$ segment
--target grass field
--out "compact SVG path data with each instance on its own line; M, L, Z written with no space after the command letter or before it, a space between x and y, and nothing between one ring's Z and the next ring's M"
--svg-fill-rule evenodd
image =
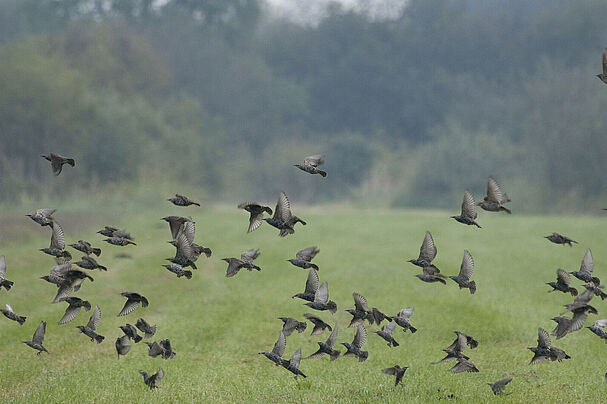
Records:
M100 332L107 340L97 346L74 328L87 323L90 313L83 312L70 324L58 326L66 304L50 304L56 287L39 279L53 266L53 260L37 250L48 245L50 232L21 215L27 212L3 213L0 219L0 254L7 255L7 278L16 282L11 292L0 291L0 306L10 302L17 313L28 317L23 327L0 316L0 401L5 402L344 402L486 402L494 398L487 383L509 376L514 378L501 402L602 402L606 391L607 345L585 328L553 343L573 357L569 361L528 365L533 353L526 349L536 344L538 326L551 331L555 324L552 320L572 298L566 294L546 293L558 267L576 271L587 247L593 248L596 275L607 279L607 222L597 217L535 217L480 214L481 230L461 225L448 217L455 212L399 211L372 212L333 208L326 214L317 209L295 209L295 213L309 222L306 227L297 226L295 235L282 239L266 224L252 234L246 234L247 216L235 209L184 210L168 207L143 213L129 212L118 217L105 213L87 216L81 212L59 211L55 218L63 225L69 243L85 238L104 250L99 260L109 271L91 273L96 282L86 282L76 295L102 307ZM258 352L271 350L282 324L278 316L291 316L303 320L303 313L313 312L291 296L303 290L308 271L295 268L285 261L299 249L317 244L321 251L314 261L319 265L321 282L328 281L330 297L340 308L333 317L327 311L320 314L329 324L340 323L338 342L352 342L354 328L346 328L350 317L343 309L353 307L352 291L363 294L371 305L390 315L407 306L416 307L411 322L420 330L414 335L396 330L395 337L401 346L391 349L375 333L377 326L367 327L369 359L362 364L351 358L302 360L300 368L308 377L296 381L287 370L275 366ZM192 280L178 279L160 266L173 253L168 226L158 218L171 214L191 214L197 222L197 242L213 249L211 259L202 258ZM447 286L423 283L414 277L417 268L405 261L416 256L425 231L431 230L438 248L437 266L446 274L457 274L464 250L469 249L475 261L476 295L471 295L449 280ZM159 327L154 341L169 337L178 356L168 361L148 357L144 343L134 344L128 355L117 361L114 342L122 333L117 326L134 322L140 316ZM444 356L441 350L451 343L457 329L477 337L479 348L466 351L481 373L450 374L451 363L431 365ZM224 278L226 265L220 258L235 256L250 248L260 248L260 272L241 271L235 278ZM103 243L96 231L106 223L129 229L139 245L120 248ZM287 359L300 346L305 357L317 350L316 341L326 340L328 334L310 337L310 324L305 333L287 337ZM148 297L150 305L122 318L116 317L125 301L119 294L124 291L136 291ZM45 344L51 355L39 355L20 342L30 340L40 320L48 321ZM166 374L158 390L148 391L137 370L155 371L161 366ZM554 245L542 238L556 230L579 241L573 248ZM394 388L394 378L381 373L381 369L396 364L410 366L400 386ZM605 302L596 299L592 303L599 311L599 316L589 316L586 326L603 316ZM131 259L114 258L121 251L132 255Z

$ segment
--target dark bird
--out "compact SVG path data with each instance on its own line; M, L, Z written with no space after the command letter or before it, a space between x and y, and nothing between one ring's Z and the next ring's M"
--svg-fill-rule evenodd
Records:
M579 279L585 282L591 282L599 278L593 278L592 273L593 273L594 265L593 257L590 248L588 248L581 263L580 270L576 272L569 272L578 279ZM597 282L600 284L600 281Z
M304 159L303 165L299 164L294 164L294 166L305 172L312 174L319 174L323 177L327 176L326 172L319 169L318 166L324 164L324 160L325 156L321 154L309 156Z
M193 248L192 243L187 236L185 232L181 231L177 236L176 240L171 242L176 248L176 252L175 257L167 258L170 262L180 265L185 268L189 266L193 269L197 269L197 268L194 262L196 259Z
M569 274L562 269L557 269L557 282L548 282L547 284L554 288L547 293L556 291L560 291L566 293L571 293L572 296L578 296L578 291L574 287L570 287L570 278Z
M14 282L10 281L5 278L7 269L5 256L3 255L1 256L0 257L0 290L3 286L7 292L8 291L9 291L14 284Z
M34 334L33 333L32 341L22 341L27 345L32 348L38 351L37 354L38 356L42 352L49 353L47 349L43 346L43 342L45 337L46 321L41 321Z
M307 327L307 323L298 321L294 318L288 317L280 317L279 319L283 321L283 326L282 331L285 336L290 336L295 329L300 333L304 332Z
M510 201L507 194L501 192L500 188L496 181L491 177L489 177L487 185L487 194L482 202L478 203L478 206L487 211L497 212L504 211L510 215L512 211L502 205Z
M200 206L200 204L191 200L187 197L179 194L175 194L175 197L168 199L168 201L169 201L175 205L178 206L186 207L192 205Z
M326 354L329 355L331 361L335 360L339 356L341 352L337 350L333 349L337 339L338 327L337 323L336 323L328 339L324 342L317 342L320 348L313 354L306 358L308 359L319 358Z
M92 277L80 270L72 270L70 262L52 267L50 271L50 275L40 277L50 283L55 284L58 288L57 294L51 303L57 303L70 296L71 293L79 290L84 280L89 279L92 283L94 280Z
M18 322L20 326L21 325L26 321L26 317L17 315L10 304L5 304L6 309L0 309L0 311L5 317L9 319Z
M475 209L475 202L473 197L469 190L465 190L465 193L461 208L461 214L458 216L450 216L460 223L468 225L474 225L481 229L481 227L475 220L477 217L477 213Z
M390 322L391 320L392 322L392 318L386 315L378 309L374 307L371 311L371 314L375 323L379 326L382 321L386 320Z
M110 244L118 246L136 245L138 245L137 244L130 240L126 238L120 237L110 237L103 240Z
M326 328L328 328L330 332L332 329L332 327L320 318L311 314L305 312L304 316L307 320L314 324L313 332L309 335L318 335L323 333Z
M157 328L154 324L154 326L150 326L143 318L139 318L136 323L136 326L139 330L140 331L144 333L145 338L149 338L153 336L155 333Z
M396 316L392 317L392 320L398 325L403 328L403 332L410 330L413 334L418 330L410 324L409 320L414 311L414 307L407 307L399 311Z
M168 242L175 247L178 247L183 242L178 240L182 232L185 238L191 247L191 254L189 259L193 262L197 261L201 254L204 253L208 257L212 256L212 252L210 249L197 244L194 242L195 236L195 223L192 219L188 219L182 228L180 233L177 233L175 240Z
M307 223L296 216L292 215L290 208L290 203L285 193L281 192L275 209L273 217L262 219L272 226L280 230L279 236L283 237L294 232L294 225L298 222L305 226Z
M371 311L369 310L367 301L365 297L357 293L353 293L353 297L355 305L355 309L346 309L346 312L350 313L353 317L348 327L355 326L362 323L365 319L371 324L373 324L374 319Z
M82 256L81 260L77 262L74 262L74 265L76 265L82 268L91 270L98 269L105 271L107 271L107 268L97 263L97 261L93 258L87 255L83 256Z
M240 270L240 269L244 268L250 271L254 269L261 272L261 268L252 262L260 255L259 249L252 249L246 251L241 254L241 259L233 258L223 258L222 260L228 262L228 267L226 273L226 277L231 277L237 274Z
M297 376L302 376L306 378L305 374L299 370L299 366L301 359L302 354L301 353L301 348L298 348L296 352L292 356L289 361L282 359L280 364L286 369L295 375L295 379L297 379Z
M80 312L82 307L84 307L85 311L90 311L91 307L90 303L77 297L65 297L67 298L61 299L69 304L62 318L60 319L59 324L65 324L70 322L75 319Z
M148 307L148 300L143 296L137 293L129 292L122 292L121 295L127 298L124 306L120 312L117 316L123 316L129 314L135 310L140 304L144 307Z
M451 350L456 349L456 347L460 342L460 335L461 335L466 338L466 342L469 348L474 349L479 346L478 345L478 341L476 340L471 336L465 333L457 331L453 332L457 334L456 338L450 346L445 349L447 350Z
M101 254L101 249L99 248L93 248L89 242L83 240L79 240L78 243L74 244L70 244L69 246L81 252L82 252L88 256L92 254L95 254L98 258Z
M77 326L80 332L91 338L91 341L95 341L99 344L103 341L105 337L100 335L95 332L100 323L101 315L99 306L95 306L95 308L86 326Z
M97 232L97 233L101 234L107 237L111 237L124 238L129 240L134 241L133 237L129 233L124 230L119 229L115 227L109 226L103 226L105 227L101 230Z
M595 75L604 83L607 84L607 50L606 48L602 55L602 59L603 73Z
M26 216L30 218L37 223L42 226L50 226L54 219L52 216L57 209L42 208L35 211L34 214L26 214Z
M289 262L293 265L304 269L313 268L318 271L319 267L315 264L311 263L311 260L319 253L319 249L315 246L309 247L301 250L296 253L296 258L287 260Z
M531 347L527 349L531 350L535 354L530 363L531 364L536 364L548 360L554 361L558 360L559 362L565 359L570 359L570 356L566 354L563 350L551 346L550 338L547 332L542 328L538 328L538 342L537 347Z
M335 302L328 299L328 286L327 282L323 282L317 290L315 294L314 299L312 302L305 303L305 305L316 310L321 311L328 310L333 314L337 311L337 306Z
M445 276L441 274L439 269L435 266L431 264L431 265L423 267L423 273L414 275L421 280L428 283L432 283L439 282L446 285Z
M188 279L192 279L192 272L188 270L184 270L183 267L177 264L172 263L170 264L163 264L162 266L166 268L169 271L175 274L179 278L184 276Z
M362 346L366 343L367 337L367 332L365 328L362 324L358 324L356 333L354 338L352 344L346 343L340 343L347 348L347 352L343 356L355 356L359 358L359 362L364 362L368 357L368 351L362 351Z
M607 334L606 329L607 325L607 321L606 319L596 320L595 322L592 326L588 327L587 328L599 337L604 340L607 345Z
M470 361L466 359L457 359L457 364L452 367L452 368L448 370L453 373L472 372L476 373L479 372L479 371L474 364Z
M270 207L264 206L255 202L246 202L238 205L238 209L243 209L250 213L249 224L248 231L249 233L255 230L263 223L264 217L264 212L269 213L267 214L272 215L273 211Z
M128 323L124 325L119 327L123 332L123 333L136 343L140 342L140 341L144 338L137 334L137 329L133 326L132 325Z
M417 259L412 259L407 261L415 265L423 268L431 265L432 259L433 261L437 254L437 249L434 242L433 238L430 232L427 230L424 239L421 246L419 255Z
M574 332L580 330L583 326L587 318L588 314L597 314L597 310L593 307L588 305L573 309L573 314L572 318L568 318L563 316L558 316L551 319L557 323L556 328L552 331L551 335L556 336L558 340L563 337L569 333Z
M41 156L51 163L52 170L54 175L57 176L61 173L63 165L67 164L74 168L75 164L74 159L65 157L54 153L50 153L49 155L43 155Z
M375 333L388 342L387 346L391 347L395 347L399 346L399 345L396 340L392 337L392 334L397 324L393 321L387 324L386 324L382 327L381 331L376 331Z
M276 367L277 366L281 365L282 361L282 357L284 354L286 347L286 337L281 329L278 339L275 344L271 352L259 352L259 354L262 354L275 363Z
M594 285L584 285L586 289L574 299L574 302L570 304L566 304L565 307L568 311L573 311L577 309L587 307L589 303L595 295L594 290Z
M68 251L64 251L66 246L64 232L61 226L56 222L52 222L50 226L52 230L51 239L49 248L42 249L40 250L52 256L66 258L68 261L71 260L71 255Z
M476 286L475 281L471 281L474 269L474 262L468 250L464 250L464 254L459 273L457 276L449 276L449 278L456 282L459 286L459 289L468 288L470 292L470 294L474 294L476 290Z
M306 281L305 290L303 293L299 293L291 297L294 298L299 298L313 303L315 296L316 292L319 286L319 278L317 272L312 267L309 271L308 276Z
M172 237L173 240L175 240L178 234L183 230L185 223L191 220L187 218L178 216L168 216L161 219L165 221L169 224Z
M591 281L587 284L584 285L585 288L590 291L596 296L600 296L603 301L607 298L607 293L606 293L601 290L605 287L601 283L600 279L596 277L593 277Z
M169 339L165 339L159 342L161 343L153 342L154 343L145 342L149 348L148 355L151 357L155 357L160 356L164 359L171 359L177 354L173 350L171 345Z
M139 370L139 373L143 376L144 382L150 389L151 390L158 387L157 384L158 383L163 379L164 375L162 368L158 368L160 369L155 373L156 374L150 375L146 372L143 370Z
M117 353L119 359L121 355L125 356L130 350L131 349L131 345L129 343L129 338L127 335L123 335L123 336L116 339L115 345Z
M499 395L503 394L503 391L507 384L511 382L514 379L510 378L506 378L495 382L496 383L487 383L491 388L494 395Z
M392 375L396 377L395 386L397 386L401 381L405 373L408 368L407 366L402 367L402 369L399 365L395 365L392 367L383 369L382 372L386 374Z
M566 236L562 235L558 233L553 233L550 235L544 237L546 238L550 241L556 244L560 244L564 245L567 244L571 247L572 247L572 243L577 243L578 242Z
M437 362L432 363L436 364L456 360L467 360L470 358L463 354L467 347L467 339L465 335L458 332L456 341L448 347L442 350L447 354L444 358Z

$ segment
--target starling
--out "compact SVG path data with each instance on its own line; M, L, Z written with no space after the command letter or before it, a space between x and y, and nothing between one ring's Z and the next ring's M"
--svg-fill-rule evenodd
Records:
M99 248L93 248L89 242L83 240L79 240L78 243L74 244L70 244L69 246L81 252L82 252L88 256L92 254L95 254L98 258L101 254L101 249Z
M320 318L311 314L305 313L304 316L307 320L314 324L313 332L309 335L318 335L323 333L326 328L328 328L330 332L332 329L330 325L325 322Z
M294 318L288 317L280 317L279 319L283 321L283 326L282 331L285 335L285 337L290 336L295 329L300 333L304 332L307 327L307 323L298 321Z
M243 209L250 213L248 232L249 233L257 229L263 222L264 217L264 212L269 213L267 214L272 215L273 211L270 207L264 206L255 202L246 202L238 205L238 209Z
M573 303L565 305L566 311L573 311L580 308L586 307L595 295L594 290L594 285L584 285L587 290L584 291L575 298Z
M382 372L386 374L392 375L396 377L395 386L397 386L401 381L405 373L408 368L407 366L402 367L402 369L399 365L395 365L392 367L383 369Z
M190 260L194 263L198 258L203 253L208 257L212 256L212 251L208 248L198 245L194 243L195 235L195 223L190 217L181 230L185 236L192 249L192 252ZM173 246L177 247L178 243L177 239L170 242ZM180 237L178 232L176 239Z
M183 267L187 267L189 266L193 269L197 269L197 268L194 262L195 259L192 243L188 238L185 232L181 231L177 236L176 240L173 241L176 251L175 257L167 258L170 262L179 265Z
M607 334L606 330L607 324L607 320L603 319L595 321L595 323L591 326L586 328L590 329L592 332L602 339L605 340L606 345L607 343Z
M476 223L477 214L475 208L475 204L474 199L472 195L469 190L466 190L465 193L461 208L461 214L458 216L450 216L457 221L464 224L469 225L474 225L481 229L481 226Z
M365 328L362 324L358 324L357 331L353 340L352 344L346 343L340 343L347 348L347 352L343 356L355 356L359 358L359 362L364 362L368 357L368 351L362 351L362 347L366 342L367 336L367 332Z
M388 342L387 346L391 347L395 347L399 346L399 345L396 340L392 337L392 334L397 324L393 321L387 324L386 324L382 327L381 331L376 331L375 333Z
M110 244L118 246L126 246L130 244L133 245L137 245L137 244L130 240L126 238L122 237L110 237L103 240Z
M466 360L471 359L463 354L467 347L467 339L465 335L461 333L458 333L456 342L450 345L450 346L442 350L447 354L444 358L437 362L432 363L436 364L456 360Z
M272 218L264 218L263 220L274 227L280 230L279 236L284 237L287 235L294 233L294 225L298 222L305 226L307 223L296 216L292 215L290 208L290 203L285 193L281 192Z
M142 337L137 333L137 329L133 326L132 325L128 323L124 325L119 327L123 332L125 336L126 336L132 340L136 343L140 342L141 341L143 337Z
M328 299L328 286L327 282L323 282L320 286L315 293L314 300L311 302L305 303L305 305L319 311L329 310L333 315L337 310L337 306L335 302Z
M76 265L82 268L91 270L98 269L102 270L107 271L107 268L97 263L97 261L93 258L87 255L83 256L82 256L81 260L73 264Z
M311 260L318 254L319 250L317 247L313 246L314 247L309 247L301 250L296 253L296 258L287 260L289 262L293 265L304 269L313 268L316 270L320 270L316 264L311 263Z
M607 84L607 50L606 48L602 55L602 59L603 73L596 75L603 83Z
M146 342L149 348L148 355L151 357L155 357L160 356L164 359L171 359L177 354L172 349L169 339L165 339L159 342L161 343L154 342L152 343Z
M565 359L570 359L570 356L566 354L563 350L551 346L550 338L547 332L542 328L538 328L538 343L537 347L533 347L527 348L533 352L534 352L534 356L529 364L536 364L546 360L550 360L553 361L558 360L559 362Z
M129 292L122 292L121 295L127 298L124 306L120 312L117 316L123 316L129 314L135 310L140 304L144 307L148 307L148 300L143 296L137 293Z
M409 320L414 311L414 307L407 307L399 311L396 316L392 317L392 319L395 323L403 328L403 332L410 330L413 334L418 330L410 324Z
M366 298L361 295L357 293L353 293L352 297L353 295L355 305L355 309L347 309L345 310L353 316L353 317L348 327L355 326L362 323L366 319L371 324L373 324L374 319L371 311L369 310Z
M317 272L312 267L308 274L305 287L305 291L303 293L299 293L291 297L294 298L296 297L310 302L314 302L315 295L319 285L319 278Z
M66 246L64 232L61 226L56 222L52 222L50 226L52 230L51 239L49 248L42 249L40 250L52 256L59 257L63 257L69 260L71 259L71 255L68 251L64 251Z
M57 154L51 153L48 155L43 155L41 156L51 163L52 170L54 175L57 176L61 173L63 164L67 164L73 167L75 166L75 161L71 158L67 158Z
M100 335L95 332L100 323L101 315L99 306L95 306L95 308L86 326L77 326L80 332L91 338L91 341L95 341L99 344L103 341L105 337Z
M139 373L143 376L144 382L150 389L151 390L158 387L157 384L159 382L163 379L164 375L162 368L158 368L160 369L155 373L156 374L150 375L146 372L142 370L139 370Z
M423 273L414 275L421 280L428 283L432 283L439 282L446 285L445 276L441 274L439 269L435 266L431 264L431 265L423 267Z
M111 237L124 238L129 240L134 241L133 237L129 233L124 230L119 229L111 226L106 226L101 230L97 232L97 233L101 234L107 237Z
M34 349L38 351L37 354L38 356L42 352L49 353L47 349L43 346L43 342L45 337L46 321L41 321L34 334L33 333L32 341L24 341L25 344Z
M407 261L415 265L423 268L431 265L432 259L433 261L437 254L437 249L434 243L433 237L429 231L426 231L424 239L421 246L419 255L417 259L412 259Z
M577 278L585 282L591 282L599 278L593 278L592 273L593 273L594 265L593 257L590 248L588 248L581 263L580 270L576 272L569 272ZM600 284L600 281L597 282Z
M593 276L592 281L585 285L584 286L586 289L591 291L595 296L600 296L602 300L606 300L604 299L607 298L607 293L606 293L601 290L605 287L601 283L599 278Z
M60 319L59 324L65 324L70 322L75 319L75 318L80 312L82 307L84 307L85 311L90 311L91 307L90 303L77 297L67 297L63 299L61 299L69 304L62 318Z
M286 369L295 375L295 379L297 379L297 376L302 376L306 378L305 374L299 370L299 366L301 359L301 348L298 348L296 352L292 356L289 361L285 360L281 360L281 365Z
M558 340L563 337L569 333L574 332L580 330L583 326L587 318L588 314L597 314L597 310L593 307L588 305L573 309L573 314L572 318L560 316L551 319L557 323L557 327L553 330L551 335L556 336Z
M252 262L260 255L259 249L252 249L246 251L241 254L241 259L233 258L227 258L221 259L228 262L228 267L226 273L226 277L231 277L237 274L241 270L239 269L245 268L250 271L254 269L261 272L261 268Z
M304 159L304 165L299 164L295 164L294 166L305 172L312 174L320 174L323 178L327 176L326 172L319 169L318 166L324 164L324 155L319 154L315 155L309 156Z
M457 331L453 331L455 332L457 336L453 343L448 347L445 349L450 350L452 350L456 348L460 342L460 335L461 335L466 338L466 342L469 348L474 349L479 346L478 345L478 341L477 341L471 336L465 333Z
M470 292L470 294L474 294L476 290L476 286L475 281L470 280L473 274L474 266L474 262L468 250L464 250L464 254L459 274L456 276L449 276L449 278L456 282L459 286L459 289L468 288Z
M503 394L503 391L507 384L511 382L514 379L510 378L506 378L498 381L494 383L487 383L491 388L494 395L499 395Z
M3 286L7 292L8 291L10 290L14 283L14 282L5 279L7 266L6 268L6 260L4 255L3 255L1 256L0 257L0 290Z
M179 194L175 194L175 197L168 199L168 201L172 202L174 205L179 206L186 207L192 205L200 206L200 204L191 200L187 197Z
M54 219L52 216L56 210L56 209L43 208L36 210L34 214L26 214L26 216L30 218L37 223L42 226L50 226Z
M466 359L460 359L462 358L458 359L457 360L457 364L452 367L452 368L448 370L453 373L472 372L476 373L479 372L479 371L474 364L470 361Z
M122 354L124 356L130 351L131 345L128 344L129 340L129 338L127 335L123 335L123 336L116 339L115 345L117 353L119 359Z
M163 264L162 266L166 268L169 271L177 275L178 278L185 276L188 280L192 278L192 272L188 270L184 270L183 267L177 264L172 263L170 264Z
M189 221L191 220L189 219L184 217L176 216L168 216L161 219L169 223L172 238L174 241L181 230L185 227L184 224Z
M6 304L6 309L0 309L0 311L3 315L9 319L18 322L20 326L21 325L26 321L26 317L17 315L10 304Z
M546 238L550 241L556 244L560 244L564 245L567 244L571 247L572 247L572 243L577 243L578 242L566 236L564 236L558 233L553 233L550 235L544 237Z
M282 361L282 354L283 356L285 351L286 345L286 337L281 329L278 339L275 344L271 352L259 352L259 354L262 354L275 363L276 367L277 366L281 365Z
M331 361L335 360L339 356L341 352L332 348L336 342L338 330L338 325L336 323L328 339L324 342L318 342L319 347L318 351L306 358L309 359L322 357L325 354L329 355Z
M71 293L80 289L82 283L87 279L94 281L92 277L80 270L73 270L70 263L60 264L50 269L50 275L41 277L43 279L50 283L55 284L58 288L57 294L51 303L57 303L70 296Z
M487 194L482 202L478 203L477 206L479 206L483 209L487 211L497 212L504 211L510 215L512 211L502 205L510 201L506 193L502 194L501 190L499 186L495 180L491 177L489 177L487 185Z
M375 323L379 326L380 324L383 320L392 321L392 318L386 315L378 309L374 307L371 311L371 314Z
M145 334L145 338L149 338L153 336L155 333L157 328L154 324L154 326L150 326L143 318L139 318L136 323L136 326L139 330Z
M574 287L570 287L570 278L569 274L562 269L557 269L557 281L546 283L554 289L548 291L548 293L556 291L560 291L566 293L570 293L574 297L578 295L578 291Z

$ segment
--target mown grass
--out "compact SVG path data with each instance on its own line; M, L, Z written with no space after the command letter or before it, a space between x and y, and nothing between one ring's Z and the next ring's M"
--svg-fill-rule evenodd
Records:
M84 217L60 210L56 216L64 225L69 243L83 238L104 249L99 261L110 271L91 273L96 282L85 284L77 295L101 306L102 318L99 331L107 340L97 346L74 328L87 322L90 313L82 313L71 324L58 326L66 304L50 304L56 288L40 279L54 262L37 250L47 245L50 232L26 219L14 226L16 214L3 214L2 223L14 223L3 228L0 253L7 256L7 278L16 282L11 292L0 291L0 306L10 302L18 314L29 317L23 327L0 316L0 400L4 402L344 402L487 402L493 398L487 383L509 375L515 378L502 402L601 402L604 396L607 346L586 328L553 343L573 356L569 361L528 365L532 353L525 348L536 344L538 326L552 331L552 320L572 298L566 294L546 293L558 267L576 270L588 246L593 250L597 275L603 278L607 258L605 221L592 217L535 217L480 214L481 229L459 225L444 212L410 211L361 211L333 208L327 214L317 209L295 209L309 224L298 228L295 235L282 239L267 225L247 235L245 213L220 208L182 210L170 207L145 212L130 211L117 218L106 213ZM271 350L282 324L278 316L302 317L309 309L291 295L303 291L307 271L297 269L285 261L299 249L317 244L321 252L314 261L320 266L320 279L329 283L330 296L340 307L336 315L320 314L328 323L340 323L339 342L351 342L355 330L346 328L350 316L342 310L353 306L352 291L365 295L371 305L391 315L407 305L416 307L411 322L420 330L415 334L394 333L400 347L390 348L367 326L369 359L363 363L341 356L337 361L303 360L300 368L309 378L296 380L284 369L275 366L257 352ZM169 226L157 219L169 214L192 214L197 222L197 240L214 251L210 259L202 258L192 280L178 279L160 266L171 253ZM475 261L476 295L459 290L451 280L446 286L424 283L415 278L416 268L405 261L416 256L425 231L431 230L438 248L437 266L447 275L458 272L464 249L469 249ZM178 356L168 361L148 357L144 343L134 344L129 355L117 361L114 342L121 333L117 326L134 321L140 316L159 327L155 340L170 338ZM441 349L452 343L454 330L465 331L480 340L479 348L467 352L481 373L454 375L447 371L452 364L431 365L442 357ZM260 248L260 272L242 272L233 278L226 278L223 257L236 256L248 248ZM122 248L106 245L95 232L103 224L114 224L131 231L139 245ZM304 333L288 337L286 358L301 346L305 357L317 349L316 341L325 340L328 335L310 337L311 327ZM148 297L151 306L121 318L115 317L124 303L121 291L136 291ZM38 356L20 341L29 340L41 320L48 321L45 345L51 354ZM155 372L161 366L166 374L157 391L148 391L137 371ZM565 233L580 242L572 248L553 245L542 237L554 231ZM401 385L394 387L394 379L381 373L381 369L396 364L410 366ZM587 324L601 317L605 303L594 300L600 316L591 316ZM114 258L121 251L132 255L131 259Z

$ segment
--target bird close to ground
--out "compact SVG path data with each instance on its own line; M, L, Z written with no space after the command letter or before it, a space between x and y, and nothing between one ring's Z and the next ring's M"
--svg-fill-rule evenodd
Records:
M352 343L340 343L347 348L347 352L343 356L354 356L359 358L359 362L364 362L368 357L368 351L362 351L362 348L366 342L367 338L367 332L365 328L362 324L358 324L356 333Z
M299 298L310 302L314 302L315 295L319 287L319 277L317 272L312 267L309 271L308 276L306 282L305 289L303 293L299 293L291 297L293 298Z
M152 390L158 387L157 383L159 383L164 377L164 373L162 369L163 368L159 368L157 372L153 375L149 375L148 373L143 370L139 370L139 373L143 376L144 382L148 387Z
M131 345L129 343L129 338L126 334L122 336L117 338L115 345L117 353L119 359L121 355L125 356L130 350L131 349Z
M172 347L169 339L165 339L159 342L161 343L154 342L152 343L146 342L149 349L147 354L151 357L155 357L160 356L164 359L171 359L176 356L176 352L174 351Z
M338 331L338 327L337 323L336 323L328 339L324 342L317 342L320 348L314 353L305 359L319 358L325 355L325 354L329 356L331 361L335 360L340 355L341 351L333 349L337 339Z
M149 303L146 297L137 293L131 292L122 292L121 295L128 298L119 314L116 316L123 316L129 314L135 310L140 304L144 307L147 307Z
M479 371L477 367L470 361L466 359L460 359L457 359L457 363L450 369L449 370L450 372L455 373L469 372L478 373Z
M591 250L588 248L585 254L581 263L579 271L575 272L570 272L570 274L581 280L585 282L592 282L597 280L599 278L594 278L592 275L594 268L594 262ZM598 282L600 285L600 280Z
M315 246L312 247L309 247L301 250L296 253L296 258L287 260L289 262L293 265L304 269L313 268L316 270L320 270L316 264L311 263L311 260L319 253L319 249Z
M325 156L321 154L305 157L303 164L294 164L295 167L310 174L319 174L323 177L327 177L327 173L324 171L319 169L318 166L324 164L324 160Z
M407 307L399 311L396 316L392 317L392 320L398 325L403 328L403 332L410 330L412 334L418 330L414 327L413 327L409 321L410 318L413 313L414 309L413 307Z
M570 277L568 273L562 269L557 269L557 282L548 282L547 284L551 286L553 289L548 291L548 293L556 291L560 291L566 293L570 293L574 297L578 295L578 292L576 288L570 286L570 281L571 281Z
M550 335L556 336L558 340L563 337L569 333L577 331L581 329L584 325L589 313L598 314L597 310L593 307L589 305L585 305L587 306L580 307L573 310L573 314L572 318L561 316L555 317L551 319L557 323L557 325Z
M44 208L35 211L34 214L26 214L26 216L30 218L37 223L42 226L50 226L54 219L52 216L55 213L56 209Z
M505 211L506 213L511 214L511 210L502 205L510 201L509 197L504 192L503 194L499 186L495 180L491 177L489 177L487 185L487 195L485 196L483 201L477 204L479 206L483 209L487 211L497 212L501 211Z
M51 163L52 170L54 175L57 176L62 172L62 168L64 164L67 164L74 168L75 164L74 159L65 157L54 153L51 153L47 155L40 155L45 159Z
M276 207L274 211L274 215L270 218L262 219L272 226L280 230L279 236L284 237L289 234L294 234L294 225L298 222L305 226L307 223L296 216L293 215L290 208L290 203L285 193L281 191Z
M603 83L607 84L607 48L606 48L602 55L602 63L603 71L601 74L597 74L596 77L598 77Z
M355 309L346 309L347 312L353 316L350 323L347 327L352 327L362 323L365 319L371 324L373 324L374 320L372 313L369 309L367 301L365 297L357 293L352 294L354 301L355 305Z
M270 207L261 205L261 204L254 202L246 202L238 205L238 209L243 209L250 213L249 226L247 232L249 233L255 230L263 223L264 217L264 211L270 215L274 214Z
M475 207L475 202L473 197L469 190L466 189L461 207L461 214L458 216L451 216L451 218L455 219L457 222L468 225L474 225L481 229L481 226L475 221L477 217L477 213Z
M77 297L68 297L61 299L68 303L68 306L62 318L60 319L59 324L65 324L70 322L75 319L80 312L82 307L88 312L91 308L91 304L87 301L81 299Z
M607 319L601 319L596 321L595 321L593 325L587 328L591 331L596 335L605 341L606 345L607 343L607 333L606 329L607 325Z
M103 341L105 337L96 333L96 329L98 328L100 322L101 316L101 312L99 306L96 305L94 310L86 326L77 326L80 332L91 338L91 341L95 341L99 344Z
M95 259L89 256L85 255L86 256L82 256L81 260L77 262L74 262L74 265L76 265L82 268L92 270L97 269L105 271L107 271L107 267L104 266L99 264Z
M186 207L192 205L200 206L200 204L199 203L194 201L183 195L177 194L174 195L176 196L167 200L177 206Z
M433 238L430 232L426 231L420 250L419 255L417 259L412 259L408 261L413 264L422 268L426 267L431 265L431 263L435 258L437 254L437 249L434 242Z
M19 323L19 325L23 325L26 320L26 317L17 315L10 304L6 304L4 309L0 309L0 312L7 318L11 320L15 321Z
M223 258L222 260L228 262L228 267L226 273L226 277L231 277L235 275L243 268L248 269L246 270L251 271L254 269L261 272L261 268L252 262L260 255L259 249L251 249L242 253L240 259L236 258Z
M531 360L530 364L536 364L548 360L561 362L564 359L568 359L572 358L562 350L558 348L552 346L549 335L543 328L538 328L538 342L537 347L533 347L527 348L535 354Z
M38 351L36 355L40 355L43 352L49 353L47 349L43 345L44 340L45 336L46 322L42 320L34 333L31 341L22 341L27 345L32 348Z
M315 294L314 299L312 302L305 303L305 305L319 311L329 310L333 315L337 310L337 306L335 302L329 299L328 288L328 282L323 282L318 288Z
M466 343L470 349L474 349L479 346L478 345L478 341L476 340L471 336L465 333L458 331L453 331L456 335L456 337L452 344L448 347L445 349L449 350L453 350L460 342L460 335L461 335L466 338Z
M557 244L561 244L563 245L567 244L571 247L572 247L572 243L577 243L578 242L568 237L555 232L554 231L551 235L543 237L546 238L553 243Z
M384 325L380 331L376 331L375 333L385 340L389 344L386 344L390 347L398 347L399 345L397 341L393 338L392 334L396 326L396 322L393 321L389 323Z
M282 361L282 357L284 354L286 347L286 337L281 329L278 339L275 344L271 352L259 352L259 354L263 354L265 356L270 360L277 366L281 365Z
M423 267L423 273L414 275L421 280L427 283L432 283L439 282L446 285L445 275L440 274L440 270L434 265L431 264Z
M314 326L312 333L309 335L318 335L323 333L325 329L329 328L329 331L332 331L332 327L327 323L325 322L320 318L314 315L305 312L304 316L307 320L311 322Z
M0 290L3 286L7 292L8 291L9 291L14 284L14 282L10 281L5 278L7 269L6 260L4 255L3 255L1 256L0 257Z
M470 294L474 294L476 291L476 285L475 281L471 281L474 269L474 262L468 250L464 250L464 254L459 273L457 276L449 276L449 278L456 282L459 285L459 289L469 288Z
M403 366L402 369L399 365L395 365L392 367L383 369L382 372L386 374L392 375L396 377L395 384L396 387L401 381L405 373L408 368L407 366Z
M296 330L300 333L304 332L307 327L307 322L301 322L294 318L290 317L278 317L283 323L282 331L286 337L291 335L294 330Z
M514 379L510 378L505 378L507 379L502 379L493 383L487 383L491 388L494 395L499 395L503 394L503 391L507 384L511 382Z
M119 327L127 337L128 337L136 343L140 342L141 341L143 337L142 337L137 333L137 329L133 326L131 324L127 323L126 325L120 326Z
M439 361L432 363L436 364L456 360L466 360L471 359L463 354L468 345L467 339L465 335L458 332L456 341L448 347L442 350L447 354L444 358Z
M136 323L135 325L140 331L144 333L145 338L149 338L153 336L156 332L157 327L156 326L156 325L152 326L145 320L143 318L139 318Z
M299 368L300 363L302 354L301 353L301 348L298 348L297 350L288 361L283 359L280 364L286 369L295 375L295 380L299 376L307 377Z
M90 243L86 241L82 240L78 240L78 243L68 245L71 247L81 252L82 252L88 256L92 254L95 254L98 258L101 254L101 249L92 247Z

